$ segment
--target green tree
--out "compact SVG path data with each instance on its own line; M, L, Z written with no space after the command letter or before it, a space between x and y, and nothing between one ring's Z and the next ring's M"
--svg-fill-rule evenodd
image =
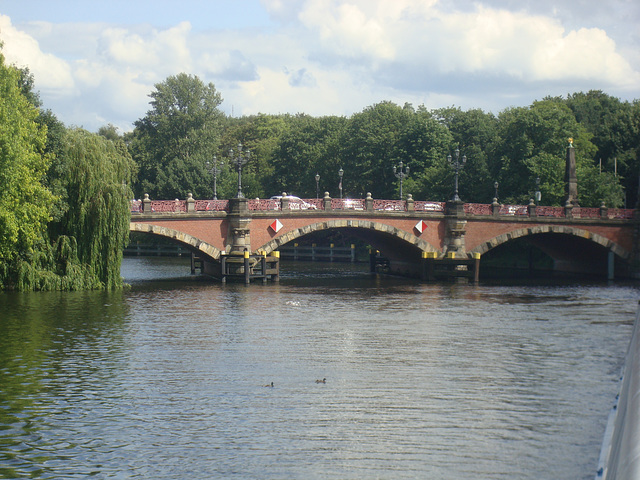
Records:
M340 141L346 122L346 118L333 116L315 118L305 115L299 115L293 123L289 131L282 136L274 153L274 171L270 185L270 191L277 193L286 192L290 194L308 198L314 198L316 194L315 174L320 175L319 188L319 196L323 196L325 190L337 185L337 173L340 167L339 155L340 147Z
M70 129L65 137L64 154L65 167L62 180L65 187L65 199L67 206L56 230L76 240L78 261L89 266L103 287L109 289L121 287L120 267L123 249L127 244L129 232L131 190L128 186L135 172L135 166L122 140L111 141L101 135L93 134L81 129Z
M445 162L452 140L451 132L434 115L420 106L404 126L395 145L393 156L396 162L401 161L411 169L409 177L404 181L403 194L411 194L415 200L445 200L452 188L451 175ZM385 198L399 198L399 183L393 176L393 172L391 167L391 189L384 192Z
M250 161L243 167L242 176L243 192L247 198L271 196L280 192L273 192L272 180L274 172L274 167L280 160L273 155L281 138L289 131L294 120L294 115L273 115L259 114L243 117L239 119L231 118L227 119L226 127L222 138L219 156L229 165L230 173L222 187L224 192L229 191L230 196L235 195L237 183L237 168L231 164L229 153L231 149L237 153L239 143L244 151L251 151Z
M5 64L4 56L0 53L0 270L0 277L5 285L9 281L20 259L24 259L33 252L42 240L54 198L50 191L43 185L42 180L49 165L49 157L44 153L46 142L46 128L36 122L39 111L22 92L19 86L21 75L18 70Z
M593 90L586 93L575 93L567 97L566 103L574 113L577 119L593 136L592 141L597 149L593 157L594 163L598 165L598 172L603 171L618 174L619 178L631 199L637 199L639 166L638 151L639 146L640 128L636 119L638 103L623 102L618 99L598 90Z
M135 187L137 196L147 193L156 198L185 198L188 193L192 193L197 198L202 198L210 194L211 187L205 161L210 161L217 152L224 115L219 109L222 99L212 83L205 85L198 77L181 73L155 85L155 90L150 94L152 107L145 117L135 122L135 128L131 139L130 146L133 157L139 165L140 171Z
M479 109L473 109L465 111L459 108L451 107L434 111L437 117L448 129L453 139L451 146L460 149L460 155L467 156L467 163L460 172L460 195L465 201L489 203L492 199L494 192L493 183L499 179L499 165L496 161L495 151L499 141L497 117L490 113L486 113ZM446 178L449 185L453 184L453 169L447 164ZM453 151L449 151L447 155L454 155Z
M599 206L601 199L595 199L592 195L592 191L583 191L580 187L594 172L592 158L597 148L590 142L591 134L577 122L571 110L564 103L551 99L535 102L529 107L512 108L501 112L498 118L501 143L496 151L501 164L500 177L500 191L505 203L526 203L532 197L536 187L536 178L540 178L540 189L544 205L562 205L565 193L565 184L564 180L566 151L569 143L567 139L572 138L576 149L576 157L579 197L581 206ZM605 182L611 179L603 175L598 181Z
M391 102L386 101L366 108L361 112L355 114L350 117L343 133L341 161L344 172L343 191L345 196L363 197L366 192L371 192L373 196L378 198L391 197L395 187L395 179L392 168L399 160L396 145L404 129L412 118L415 112L410 106L403 108Z

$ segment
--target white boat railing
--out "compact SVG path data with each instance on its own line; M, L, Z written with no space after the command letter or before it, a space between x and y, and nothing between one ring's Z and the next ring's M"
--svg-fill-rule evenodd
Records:
M640 306L634 324L633 331L621 377L620 390L615 403L611 410L604 436L595 480L619 480L640 479Z

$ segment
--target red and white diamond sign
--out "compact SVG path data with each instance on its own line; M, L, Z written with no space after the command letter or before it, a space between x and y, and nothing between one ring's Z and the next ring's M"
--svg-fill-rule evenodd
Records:
M273 221L269 226L273 231L277 233L283 226L283 224L277 219Z
M426 222L425 222L422 220L420 220L414 227L420 234L424 232L425 229L426 231L427 226Z

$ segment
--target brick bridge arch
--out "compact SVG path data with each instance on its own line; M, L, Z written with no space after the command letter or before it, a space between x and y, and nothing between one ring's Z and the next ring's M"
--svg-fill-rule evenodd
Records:
M471 254L475 253L484 254L490 250L508 242L520 238L531 237L535 235L548 234L559 234L577 237L584 239L601 246L610 251L624 260L629 260L632 253L611 240L599 234L580 228L568 226L544 225L526 228L516 229L507 233L502 234L484 242L469 251Z
M168 227L149 224L136 223L130 222L130 232L137 232L146 233L170 239L174 242L184 246L193 251L197 251L198 253L206 256L213 260L218 261L221 253L219 249L191 235Z
M415 247L414 251L417 253L424 251L432 251L436 252L439 250L426 241L404 230L381 222L362 220L351 220L337 219L308 224L303 227L293 229L283 235L274 238L258 248L268 254L281 246L294 240L312 233L325 230L348 229L355 235L360 237L366 240L378 249L382 249L389 243L387 239L392 239L397 242Z

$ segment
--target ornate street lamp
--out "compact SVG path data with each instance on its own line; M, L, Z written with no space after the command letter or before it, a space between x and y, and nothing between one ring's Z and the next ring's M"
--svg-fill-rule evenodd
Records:
M315 175L316 187L316 199L320 198L319 197L319 185L320 175L318 174Z
M494 200L493 198L494 203L497 203L498 201L498 191L499 183L496 181L494 184Z
M401 160L396 168L396 166L393 167L393 172L395 176L399 179L400 183L400 200L404 199L403 198L403 182L404 178L408 177L410 172L409 166L404 167L404 172L403 169L403 163Z
M231 163L235 164L237 168L238 176L238 188L236 198L244 198L242 191L241 179L241 175L242 167L249 161L251 156L251 151L247 150L243 152L241 143L238 143L238 150L237 155L235 158L233 149L230 149L229 155Z
M536 205L538 205L540 203L541 199L540 182L540 178L538 176L536 179L536 186L535 197Z
M460 155L459 149L456 149L455 154L455 161L450 154L447 158L448 161L454 169L455 175L455 186L454 195L451 201L457 202L461 202L460 198L458 194L458 183L459 171L465 166L467 159L465 154L460 162L459 153Z
M217 177L222 171L218 166L217 158L215 155L213 158L213 167L209 161L206 161L207 171L213 175L214 183L213 196L213 200L217 200ZM220 162L220 167L225 163Z
M342 168L340 168L339 172L338 170L339 180L339 185L340 199L344 198L343 197L343 187L342 180L344 172Z

